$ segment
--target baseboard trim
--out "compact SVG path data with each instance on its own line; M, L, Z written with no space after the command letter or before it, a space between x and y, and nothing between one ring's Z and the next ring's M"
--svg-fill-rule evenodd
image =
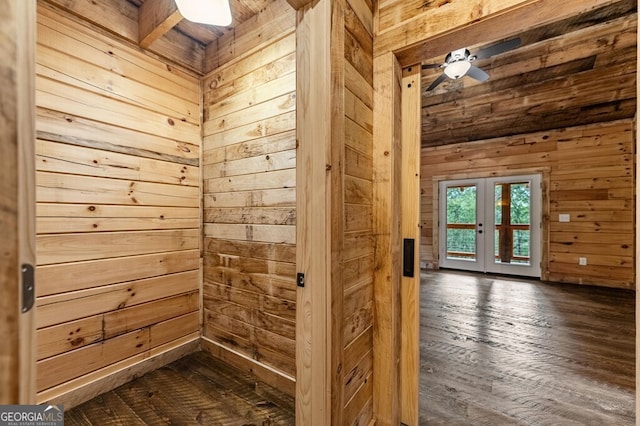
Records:
M110 391L143 375L162 367L199 350L204 350L212 356L252 375L262 382L275 388L295 398L296 386L295 378L232 350L211 340L197 336L190 335L158 347L134 357L106 367L39 393L37 400L39 404L63 404L66 410L70 409L104 393Z
M201 342L202 350L236 368L249 373L262 382L274 387L290 396L295 397L296 389L296 383L295 378L266 365L261 363L209 339L203 337Z
M152 349L146 352L101 369L42 392L37 395L38 404L62 404L68 410L106 392L110 391L147 373L160 368L183 357L200 350L200 336L189 335Z

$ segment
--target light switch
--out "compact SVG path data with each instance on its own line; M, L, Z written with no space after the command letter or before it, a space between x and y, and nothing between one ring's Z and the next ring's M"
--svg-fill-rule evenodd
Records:
M559 214L559 222L570 222L570 214Z
M579 257L579 265L582 266L586 266L587 264L587 258L585 257Z

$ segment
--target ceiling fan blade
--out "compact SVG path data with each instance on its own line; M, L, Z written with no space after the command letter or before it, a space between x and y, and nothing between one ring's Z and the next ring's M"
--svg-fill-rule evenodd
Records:
M484 71L481 69L475 66L471 66L471 67L466 74L466 76L468 76L476 80L483 82L489 79L489 74L488 74Z
M520 37L514 38L480 50L474 55L478 59L484 59L513 49L520 46L521 42Z
M441 83L446 79L446 75L443 73L435 80L432 83L427 89L427 91L430 91L434 89Z
M421 68L424 69L433 69L440 68L443 66L440 64L422 64Z

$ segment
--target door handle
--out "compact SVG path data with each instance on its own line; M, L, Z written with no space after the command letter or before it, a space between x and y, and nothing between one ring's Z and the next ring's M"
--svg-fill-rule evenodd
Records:
M403 241L403 277L414 277L414 271L415 267L414 263L415 245L415 239L405 238Z

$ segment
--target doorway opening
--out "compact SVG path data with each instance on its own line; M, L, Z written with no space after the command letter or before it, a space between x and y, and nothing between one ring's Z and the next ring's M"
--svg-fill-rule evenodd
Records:
M420 417L434 415L439 401L446 417L457 407L465 416L474 413L488 420L488 409L505 406L498 398L504 384L499 376L494 381L495 365L514 366L515 358L501 362L500 357L490 358L513 342L514 331L527 328L532 324L544 325L553 337L567 337L550 356L576 360L572 347L585 348L595 340L563 327L574 322L576 312L572 310L587 298L597 303L616 293L626 302L633 301L633 292L575 285L590 284L597 286L633 286L633 272L618 266L635 262L629 258L610 268L592 257L619 258L619 248L634 253L633 231L623 234L622 227L633 225L633 174L628 174L625 203L628 221L608 208L615 202L611 184L597 195L592 183L603 179L595 174L622 173L621 161L606 163L606 147L585 147L585 133L598 134L602 140L630 141L612 133L614 120L592 123L563 121L557 128L532 128L545 120L516 119L515 102L507 106L499 96L514 93L506 89L510 83L519 94L535 86L535 97L544 98L540 88L560 80L558 73L548 83L531 84L533 78L551 76L542 69L526 73L526 81L515 75L515 62L504 57L489 64L481 64L493 78L483 85L464 79L448 80L422 97L421 156L422 188L421 205L423 264L427 269L423 274L420 297L421 310L421 402ZM499 183L473 185L467 180L484 175L543 172L544 192L541 204L545 230L541 231L531 220L527 229L498 203L512 208L513 201L496 203L496 193L513 196L512 188ZM607 374L602 372L608 362L625 364L630 369L636 362L633 329L625 338L625 348L609 360L588 355L581 349L579 356L601 369L602 380L589 384L589 389L608 388ZM512 406L514 414L524 402L531 403L538 389L560 389L565 383L556 379L571 377L557 370L542 386L523 380L518 386L520 400ZM530 284L518 279L445 271L430 271L439 267L529 276L547 281L576 283L549 285L532 280ZM456 196L474 198L472 217L447 217L447 202ZM633 418L634 374L624 377L624 409L621 417ZM521 303L515 296L525 296L525 285L540 293L539 306L527 306L528 298ZM537 260L533 260L533 246L527 254L515 237L524 239L527 232L530 242L540 242ZM563 37L583 37L604 27L607 10L602 9L601 25L591 29L586 23L583 31ZM565 291L577 299L573 303L548 297L547 289ZM475 380L485 401L473 400L464 384ZM431 84L443 70L427 68L423 73L423 84ZM458 355L471 364L467 374L449 362ZM530 263L543 269L526 275L518 262ZM632 326L633 315L627 315L619 329L626 333ZM532 373L550 370L551 361L540 363ZM611 217L611 227L607 231L596 217ZM513 319L492 317L517 308ZM466 417L447 417L448 422L475 422ZM612 274L627 272L623 282L615 283ZM512 418L495 417L497 423L519 423ZM533 322L521 321L522 310L528 310ZM435 361L425 362L423 355L433 356L439 353L443 356ZM461 285L460 294L451 294L448 285ZM447 332L440 341L432 332L438 328ZM478 374L478 365L488 366L489 375ZM443 372L438 383L442 388L431 388L435 376ZM549 41L538 39L528 54ZM521 105L528 113L533 110L528 98ZM607 310L617 304L603 301L600 309ZM499 116L500 112L514 120L510 126ZM460 325L451 319L450 313L460 314ZM575 381L591 379L592 372L587 372ZM450 279L441 279L445 285L436 287L438 278L450 275ZM426 58L427 65L442 62L438 59ZM583 153L592 148L593 157L587 160ZM594 316L585 315L584 324L591 324ZM550 318L563 320L553 329ZM597 343L604 348L612 346L604 339ZM608 270L597 276L589 274L597 269ZM483 281L462 286L468 275L470 281ZM531 236L534 228L540 232L538 239ZM554 108L554 114L565 112L566 108ZM450 186L440 187L444 180L451 180ZM566 151L578 146L580 150L570 154ZM532 347L539 343L533 340L524 344ZM572 142L565 136L575 130ZM547 394L541 392L541 408ZM638 49L632 39L631 53ZM508 330L499 330L499 324L505 324ZM629 91L633 96L637 90L634 85ZM637 16L630 15L630 22L637 21ZM630 238L619 244L618 238ZM511 146L504 142L513 137ZM464 309L463 302L474 308ZM493 195L479 195L482 190ZM456 247L452 241L463 242ZM458 388L457 377L463 385ZM478 321L471 325L470 318Z

